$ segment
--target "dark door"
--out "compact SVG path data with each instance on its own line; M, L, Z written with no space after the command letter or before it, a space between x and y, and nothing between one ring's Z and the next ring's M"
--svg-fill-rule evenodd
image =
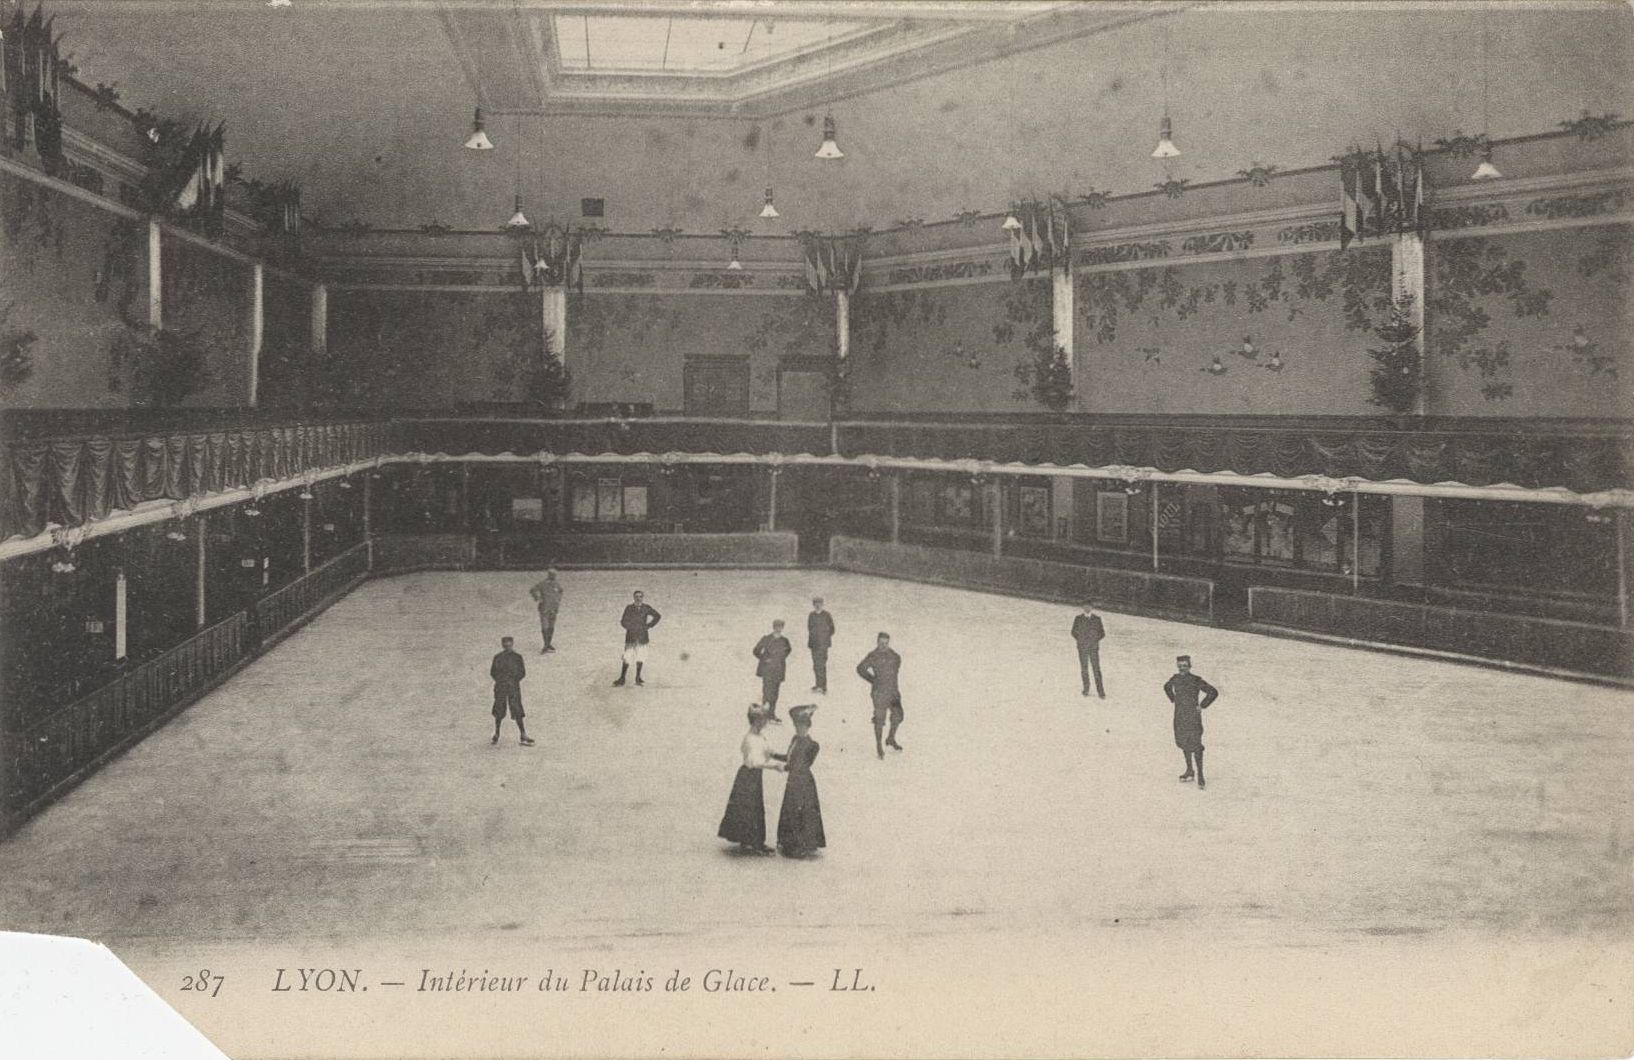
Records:
M689 358L684 365L684 410L687 415L705 417L741 417L750 414L748 358L738 357Z

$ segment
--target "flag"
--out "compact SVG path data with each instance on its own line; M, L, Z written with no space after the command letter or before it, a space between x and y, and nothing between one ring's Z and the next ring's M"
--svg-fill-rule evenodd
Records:
M1355 185L1358 179L1357 167L1352 162L1346 161L1340 165L1341 187L1341 211L1339 228L1340 250L1345 250L1357 235L1358 212L1355 191Z
M1415 159L1415 169L1413 223L1415 230L1422 234L1425 229L1424 202L1424 182L1422 145Z
M1044 245L1041 237L1039 212L1038 203L1029 203L1027 217L1027 226L1025 230L1029 238L1029 247L1031 254L1029 261L1029 267L1035 272L1044 256Z
M806 279L809 287L814 293L821 294L822 289L815 263L815 257L816 249L815 240L808 239L804 245L803 264Z
M1396 227L1397 232L1404 231L1408 221L1409 202L1406 185L1406 165L1399 140L1396 149L1397 156L1395 173L1397 198Z

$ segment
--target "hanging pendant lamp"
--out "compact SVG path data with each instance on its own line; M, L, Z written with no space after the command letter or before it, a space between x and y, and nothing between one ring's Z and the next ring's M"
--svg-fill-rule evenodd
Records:
M480 106L475 111L473 123L473 132L464 144L465 148L475 150L494 150L494 144L490 141L485 132L485 125Z
M1181 156L1181 152L1173 142L1172 125L1170 117L1165 113L1160 122L1160 135L1156 146L1152 153L1152 158L1169 158Z
M1013 231L1021 229L1023 227L1012 208L1007 214L1001 225L1001 229L1007 231Z
M759 218L772 219L778 218L780 215L774 204L774 195L773 188L769 186L765 189L764 200L764 204L759 213Z
M1486 180L1502 178L1502 174L1492 162L1492 146L1490 138L1489 55L1490 51L1489 26L1483 15L1482 30L1482 68L1483 146L1482 159L1477 168L1471 176L1471 180Z
M531 227L531 223L526 217L522 209L520 195L516 195L514 212L506 223L507 229L514 230L522 229Z
M815 157L822 159L837 159L845 156L836 143L837 130L835 121L832 114L825 116L823 126L823 142L815 153Z

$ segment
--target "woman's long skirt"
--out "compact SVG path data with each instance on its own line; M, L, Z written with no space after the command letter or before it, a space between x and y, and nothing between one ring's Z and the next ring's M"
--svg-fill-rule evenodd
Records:
M825 836L817 788L811 772L789 772L778 825L778 844L781 851L792 856L806 854L825 846Z
M719 837L736 843L759 847L765 845L766 833L762 770L741 766L737 772L726 809L718 831Z

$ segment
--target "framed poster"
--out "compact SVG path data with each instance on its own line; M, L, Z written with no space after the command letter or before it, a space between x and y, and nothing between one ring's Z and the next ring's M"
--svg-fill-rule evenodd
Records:
M1047 487L1022 486L1019 490L1018 519L1017 529L1021 534L1031 536L1045 536L1049 534L1051 505L1051 490Z
M596 487L594 483L581 481L573 483L571 517L574 522L592 522L596 521L597 499Z
M543 499L538 497L513 497L511 501L511 512L514 521L540 522L543 520Z
M644 485L629 485L623 487L623 513L622 518L626 521L645 521L648 516L648 487Z
M597 479L596 490L596 522L616 522L622 518L622 485L619 479L613 478Z
M1128 495L1122 492L1108 492L1102 491L1097 493L1096 514L1096 536L1101 543L1124 544L1128 543Z

